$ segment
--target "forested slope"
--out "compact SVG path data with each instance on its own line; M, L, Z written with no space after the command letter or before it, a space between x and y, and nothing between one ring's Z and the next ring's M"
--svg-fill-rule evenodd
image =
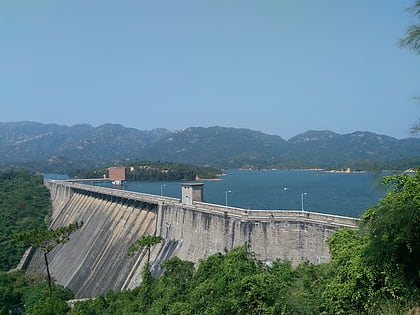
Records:
M212 127L193 127L175 131L160 129L144 131L113 124L105 124L101 126L77 125L71 127L30 122L0 123L0 162L20 166L46 173L68 173L72 170L84 170L134 161L148 160L153 161L165 161L198 165L209 165L221 168L328 168L336 169L349 167L362 170L383 169L401 169L420 167L420 138L399 139L366 131L340 135L330 131L307 131L286 141L281 136L264 134L258 131L240 128Z
M49 192L43 184L43 178L40 176L35 176L27 172L21 171L10 171L6 172L0 172L0 270L5 271L15 267L19 261L24 251L23 247L13 240L11 236L15 233L31 229L43 227L46 228L50 206Z

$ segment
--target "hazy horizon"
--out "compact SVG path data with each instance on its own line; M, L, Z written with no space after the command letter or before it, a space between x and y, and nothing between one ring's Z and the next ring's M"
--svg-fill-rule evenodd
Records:
M407 8L414 4L414 0L354 1L343 2L328 0L319 3L307 0L297 2L292 0L259 2L247 1L170 1L136 2L104 0L59 2L49 0L41 2L26 2L6 1L0 3L0 35L2 39L2 55L0 59L1 121L34 121L72 126L81 122L96 126L109 122L141 130L160 128L179 130L194 126L216 126L251 129L288 139L307 130L330 130L341 135L366 130L400 139L410 137L409 130L420 115L420 102L414 98L419 95L420 69L419 56L398 44L407 27L417 22Z

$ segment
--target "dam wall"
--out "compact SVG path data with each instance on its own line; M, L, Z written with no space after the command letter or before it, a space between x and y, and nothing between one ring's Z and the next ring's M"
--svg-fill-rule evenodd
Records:
M111 290L122 290L137 287L141 281L141 272L146 262L146 254L144 250L132 257L128 257L128 249L137 239L147 235L159 235L165 238L163 242L153 247L151 255L151 266L153 275L159 275L162 271L159 264L174 256L196 263L212 254L229 250L247 243L259 259L269 263L277 259L290 260L294 266L305 261L320 263L330 259L326 242L329 236L340 227L357 228L358 219L345 217L298 211L272 210L248 210L221 206L195 201L190 204L184 204L178 199L68 182L47 180L45 183L51 192L52 206L52 219L50 228L54 229L78 221L83 221L83 227L72 234L68 243L61 245L48 254L52 276L61 284L72 289L77 297L93 297ZM41 271L45 269L40 253L35 253L29 263L27 269Z
M247 243L258 259L267 262L271 262L277 259L288 260L295 265L305 261L313 263L319 263L329 261L330 257L326 240L340 227L356 228L358 219L306 212L277 210L247 210L195 202L193 206L181 204L177 205L164 205L160 208L157 233L166 239L176 239L182 243L176 254L182 259L186 259L195 262L217 252L222 252Z

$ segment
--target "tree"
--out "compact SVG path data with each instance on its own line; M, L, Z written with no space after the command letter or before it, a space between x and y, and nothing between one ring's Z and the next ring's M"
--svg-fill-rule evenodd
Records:
M402 47L406 47L414 51L415 53L420 54L420 0L416 0L415 4L409 9L414 15L417 19L417 23L414 24L408 27L406 32L406 36L400 39L400 44ZM416 134L420 133L420 118L414 125L411 129L412 133Z
M139 290L139 295L142 301L143 307L145 309L149 308L152 303L152 287L154 279L150 271L150 264L151 248L155 245L159 243L164 240L162 236L157 236L147 235L149 236L144 236L134 242L129 248L129 256L133 256L136 252L145 248L147 251L147 259L146 264L142 273L142 283Z
M400 41L400 45L404 47L406 47L414 51L418 54L420 54L420 24L418 20L417 23L412 25L408 27L406 32L406 36L401 39ZM409 11L413 12L414 16L418 19L420 19L420 0L416 0L415 4L410 8L409 7Z
M8 273L4 272L0 272L0 313L1 315L5 314L9 314L9 312L12 307L21 303L21 299L22 293L15 289L15 284L19 278L24 278L24 274L21 272L12 272Z
M25 314L48 314L48 309L53 310L52 314L59 314L60 309L68 309L68 305L64 302L75 297L72 291L59 285L54 286L53 295L49 295L46 275L39 273L24 272L20 270L11 272L0 272L0 314L21 314L23 310ZM53 297L53 299L48 298Z
M327 285L322 293L322 302L328 313L337 314L367 313L372 304L373 296L376 292L372 290L374 279L371 269L364 256L364 248L366 244L365 238L360 236L358 232L347 228L337 230L328 240L328 243L331 255L331 261L328 266L330 277Z
M51 285L51 279L48 262L47 254L58 245L66 243L68 241L71 234L82 226L84 222L75 222L63 227L52 230L35 229L15 234L13 237L18 241L30 246L41 248L43 250L47 273L48 279L49 290L50 296L52 292Z
M25 314L32 315L57 315L66 314L70 309L66 302L58 296L54 294L55 295L50 295L42 298L36 302L33 306L25 310Z
M405 291L407 287L420 289L420 173L420 168L413 175L401 174L385 177L382 182L387 186L387 193L378 205L366 211L362 218L363 222L362 228L366 229L369 237L369 243L367 249L367 254L370 260L377 270L384 274L383 283L384 286L392 286L393 290L399 291L391 294L398 294L398 292ZM395 283L388 283L392 278Z
M383 182L387 188L387 192L377 205L367 210L363 215L359 230L341 229L336 232L329 238L328 243L331 255L331 262L327 264L329 271L329 278L321 295L322 306L329 313L339 314L360 313L400 313L405 309L419 303L420 294L420 169L413 174L399 174L383 178Z
M190 308L190 304L188 302L188 290L191 280L195 273L194 263L188 261L184 261L175 256L164 262L160 266L165 269L164 274L157 279L153 294L154 300L149 312L152 314L181 314Z
M155 236L147 235L149 236L144 236L134 242L129 248L129 256L133 256L136 252L145 248L146 248L147 252L147 265L149 266L150 262L151 248L152 247L157 244L164 240L162 236Z
M191 313L196 314L246 314L246 303L254 296L264 296L258 300L257 305L265 309L266 305L260 302L265 299L263 289L259 290L255 290L260 284L267 282L263 275L257 275L265 270L263 265L255 259L255 254L249 251L249 245L245 244L225 254L217 253L200 262L198 269L191 282L191 288L189 293L191 308Z
M10 237L16 233L36 228L42 228L46 229L50 205L50 198L48 189L44 185L42 176L36 176L24 171L12 171L0 172L0 270L7 271L17 266L25 250L23 246Z
M276 275L279 274L278 279L284 283L283 287L292 281L288 294L286 304L284 301L284 297L280 302L276 302L282 307L281 310L286 314L300 314L304 315L317 314L324 314L326 310L322 302L322 297L332 275L329 269L329 263L315 264L317 265L307 262L302 263L295 269L293 269L290 263L283 262L279 262L271 268Z

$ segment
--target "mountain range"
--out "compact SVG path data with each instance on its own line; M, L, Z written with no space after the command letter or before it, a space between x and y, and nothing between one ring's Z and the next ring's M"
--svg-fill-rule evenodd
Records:
M192 127L176 131L164 129L155 129L148 132L115 124L106 124L96 127L86 124L70 126L32 122L0 122L0 163L33 163L46 160L49 164L62 163L75 167L99 165L143 160L179 162L200 165L208 165L226 168L336 168L344 167L365 168L414 168L420 166L420 139L416 138L399 139L370 132L355 132L343 135L328 131L307 131L286 141L281 137L247 129L219 127Z

